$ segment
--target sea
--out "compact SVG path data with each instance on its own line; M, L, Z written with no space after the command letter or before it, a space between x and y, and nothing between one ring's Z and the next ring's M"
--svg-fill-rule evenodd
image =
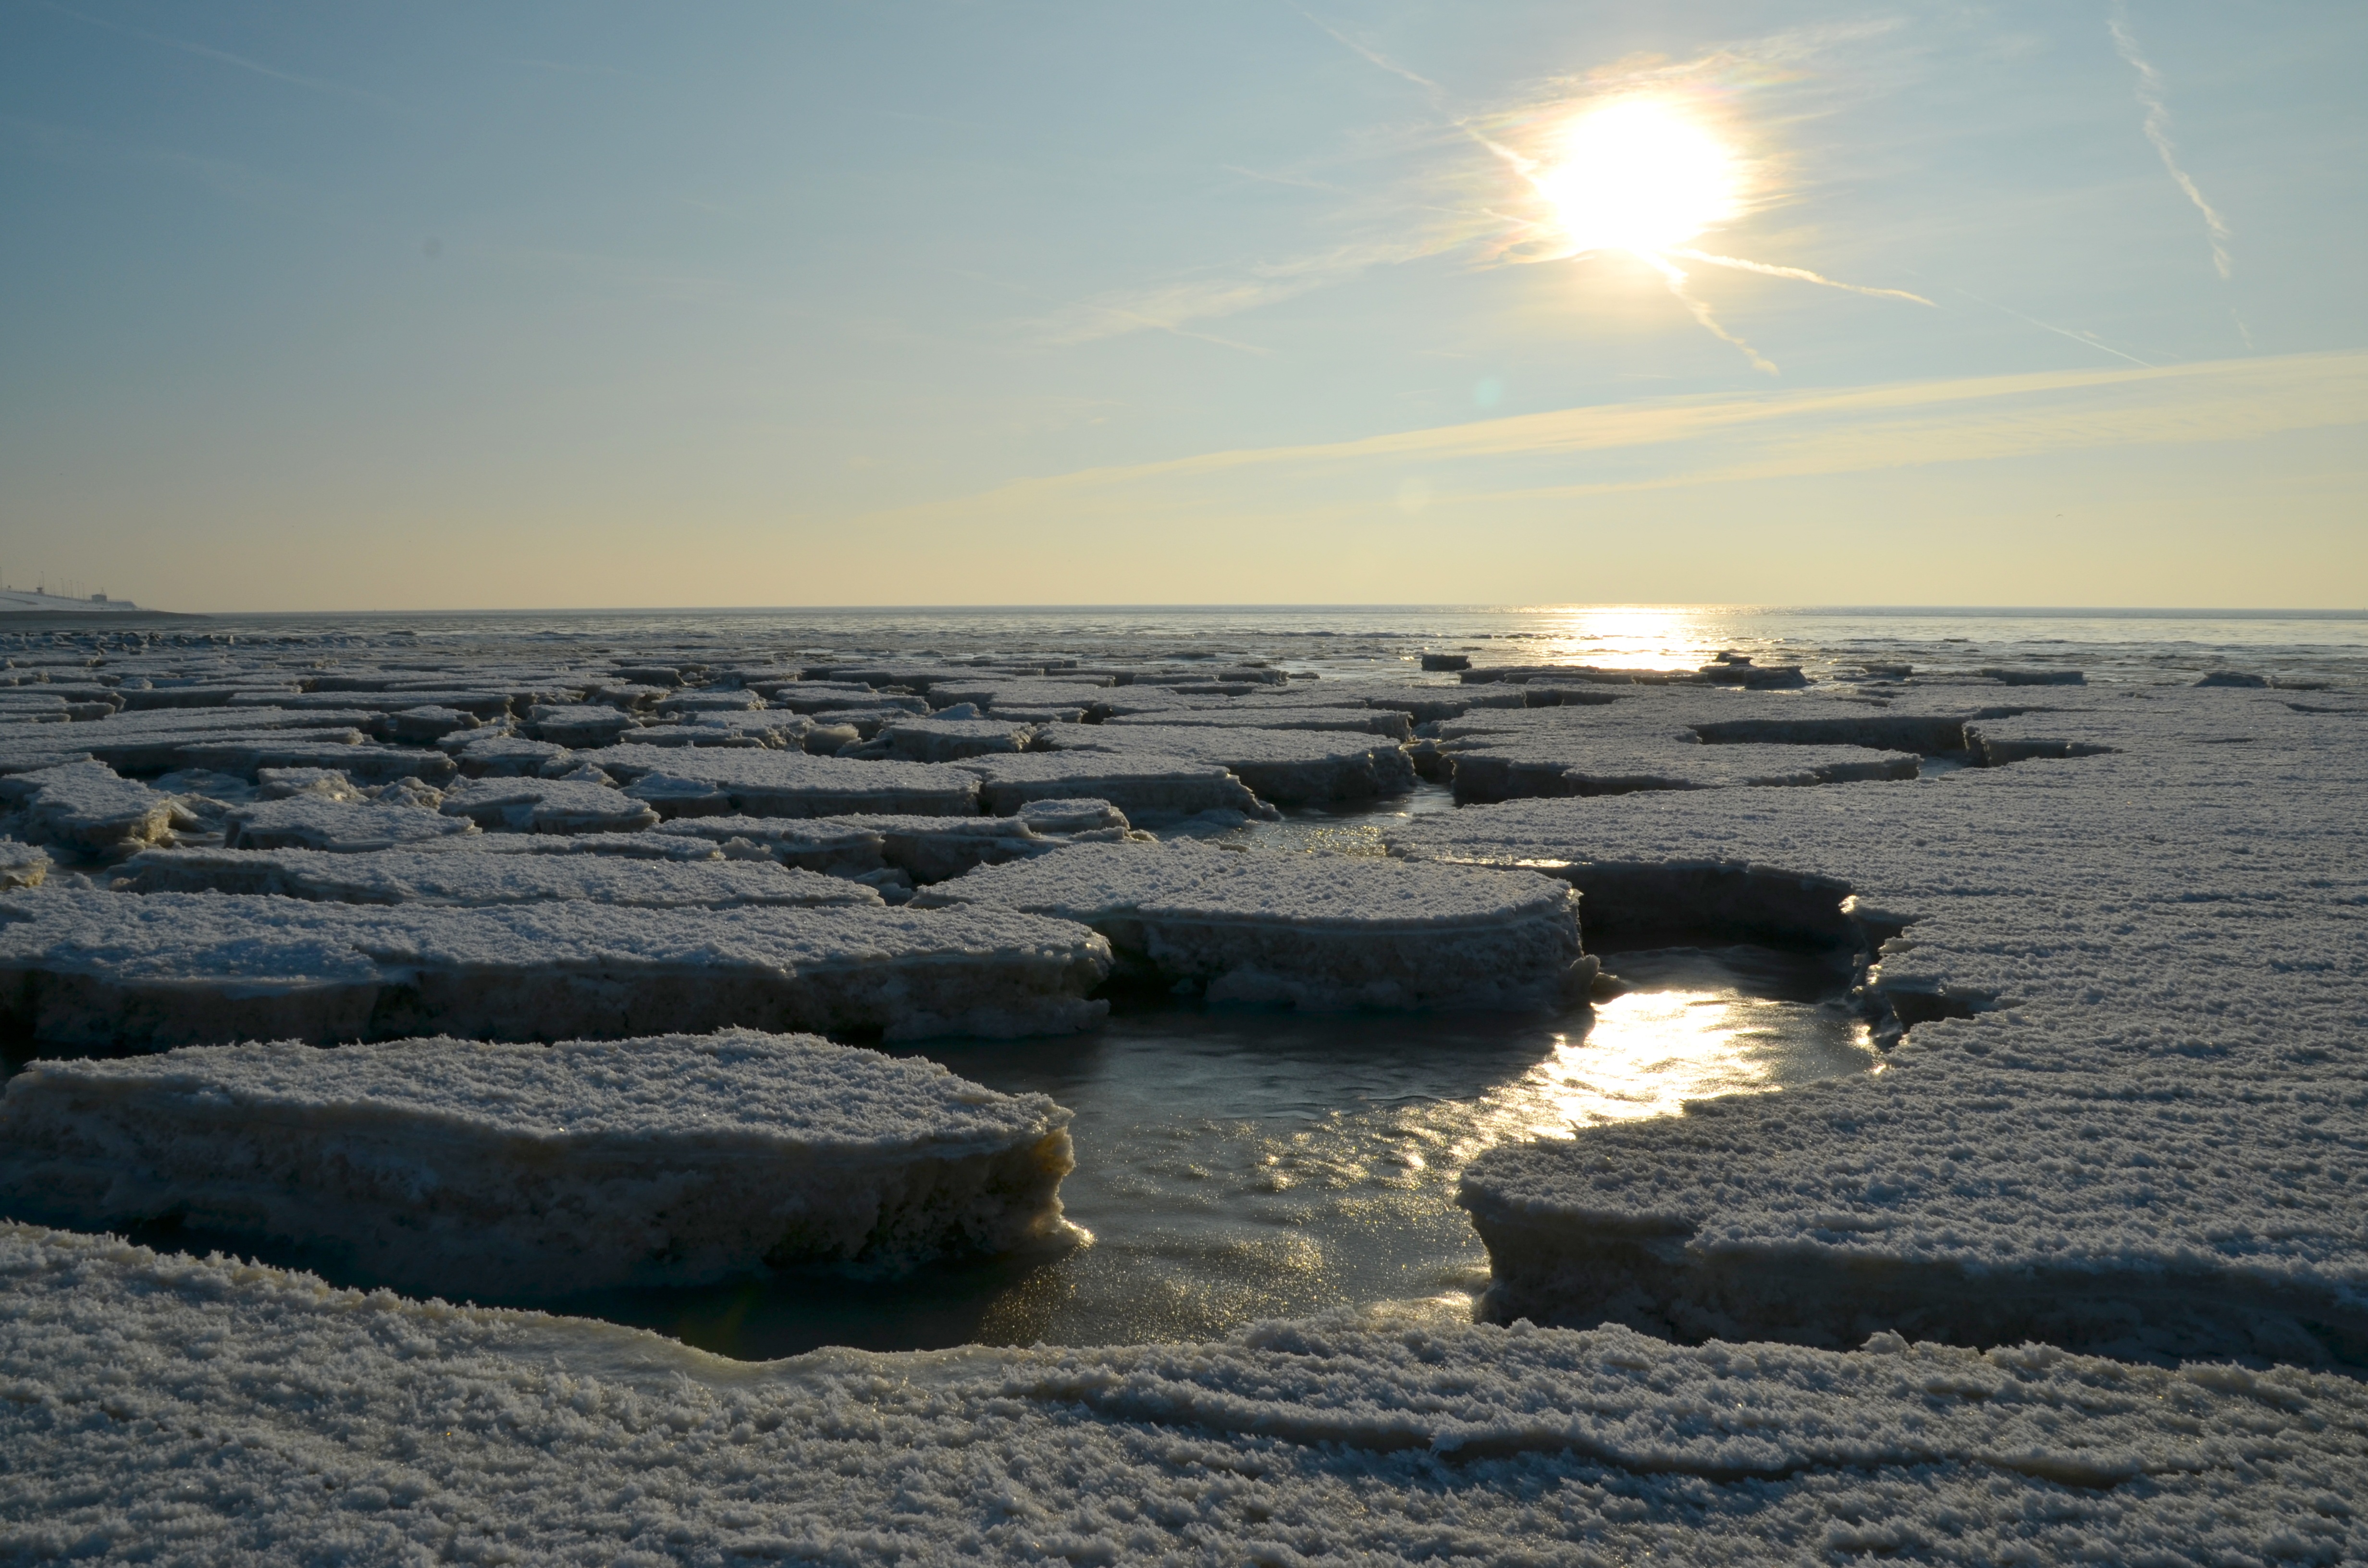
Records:
M1865 1022L1850 1006L1847 956L1738 946L1604 953L1630 991L1556 1017L1367 1013L1327 1016L1184 1000L1121 999L1106 1027L1085 1035L1019 1041L943 1040L901 1047L1001 1091L1046 1093L1073 1111L1077 1166L1062 1189L1069 1216L1091 1239L1062 1252L886 1277L832 1269L788 1269L697 1290L614 1290L534 1304L655 1329L722 1355L759 1360L836 1344L879 1349L1190 1340L1349 1304L1414 1316L1469 1317L1488 1283L1486 1255L1455 1200L1458 1172L1489 1144L1617 1119L1677 1114L1689 1098L1766 1092L1884 1065ZM1799 668L1815 686L1863 679L1873 665L1943 681L1997 669L2078 675L2089 685L2187 685L2218 673L2305 688L2368 688L2368 611L1704 607L1701 606L1355 607L1321 606L639 610L224 616L142 629L156 636L313 644L325 660L413 649L430 660L620 653L719 660L757 651L813 660L1258 660L1299 677L1349 683L1457 680L1421 669L1425 654L1458 654L1473 665L1565 665L1641 670L1691 670L1723 654ZM1387 817L1454 808L1442 789L1426 784L1415 795L1353 811L1301 810L1230 833L1254 851L1374 853ZM166 1225L145 1240L256 1252L251 1241L178 1234ZM257 1255L339 1275L336 1260L282 1251Z

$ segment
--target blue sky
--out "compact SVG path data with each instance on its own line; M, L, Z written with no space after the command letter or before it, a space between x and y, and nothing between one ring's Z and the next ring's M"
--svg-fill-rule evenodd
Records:
M2368 240L2368 118L2351 75L2368 52L2368 7L2063 5L340 6L4 2L0 19L0 571L20 586L40 571L186 609L709 604L1658 600L2354 606L2368 602L2368 347L2356 278ZM1687 248L1923 298L1929 305L1679 258L1557 254L1556 211L1531 180L1588 112L1644 98L1714 137L1744 197Z

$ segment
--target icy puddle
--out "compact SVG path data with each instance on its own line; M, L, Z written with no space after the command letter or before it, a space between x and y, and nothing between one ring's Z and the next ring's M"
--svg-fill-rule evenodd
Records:
M1078 1168L1062 1187L1070 1217L1095 1235L1094 1244L1054 1259L929 1271L894 1282L803 1272L698 1290L606 1292L561 1303L561 1309L651 1327L729 1356L764 1359L833 1343L875 1348L936 1348L969 1342L1096 1344L1212 1337L1262 1317L1301 1314L1348 1302L1399 1301L1461 1320L1487 1279L1486 1253L1453 1196L1459 1169L1500 1139L1558 1133L1574 1121L1676 1113L1682 1099L1782 1087L1877 1065L1866 1031L1837 996L1841 975L1824 959L1740 948L1625 953L1608 961L1638 991L1557 1020L1290 1014L1231 1008L1123 1010L1099 1034L1035 1042L933 1042L921 1051L999 1091L1042 1090L1074 1110Z

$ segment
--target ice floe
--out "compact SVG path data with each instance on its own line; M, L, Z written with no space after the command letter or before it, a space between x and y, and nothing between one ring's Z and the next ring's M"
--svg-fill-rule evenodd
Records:
M2265 693L2176 690L2088 698L2044 725L2099 753L1891 786L1519 802L1409 821L1387 832L1400 855L1548 869L1582 889L1591 934L1692 923L1700 939L1781 937L1861 946L1864 1002L1904 1037L1884 1074L1695 1108L1688 1116L1490 1153L1467 1173L1466 1199L1497 1266L1497 1312L1579 1323L1609 1316L1680 1335L1852 1344L1873 1326L1987 1344L2030 1337L2127 1356L2237 1355L2355 1364L2368 1340L2368 1255L2350 1170L2368 1137L2359 1083L2360 906L2368 897L2368 845L2351 803L2368 782L2368 757L2343 720L2298 715Z
M1066 1240L1057 1187L1073 1164L1065 1112L1043 1096L996 1095L930 1063L795 1036L732 1031L541 1046L418 1038L326 1051L297 1042L187 1049L133 1060L36 1062L9 1082L0 1102L0 1213L91 1229L120 1229L159 1219L316 1248L347 1270L427 1296L553 1297L600 1287L699 1283L762 1267L824 1262L896 1269L949 1255L990 1254Z
M653 907L771 904L811 906L880 904L878 893L858 882L761 860L663 858L612 855L533 855L486 852L489 837L474 837L459 848L391 849L375 853L327 853L308 849L150 849L116 866L109 881L118 891L139 892L205 892L270 895L348 903L472 906L569 899Z
M1033 801L1090 797L1107 801L1134 821L1155 823L1214 812L1272 819L1276 812L1222 764L1190 757L1126 750L999 755L972 758L954 765L976 778L979 807L996 815L1013 815Z
M641 793L665 816L726 813L757 816L807 817L871 813L969 816L978 812L979 784L973 776L951 766L812 756L802 753L728 748L662 748L624 744L591 754L601 768L628 782L629 791ZM649 775L664 775L665 783L642 790Z
M332 904L279 897L102 892L47 887L13 891L0 903L0 1030L63 1045L145 1049L283 1037L321 1043L438 1032L485 1039L614 1038L665 1029L704 1030L734 1026L914 1038L958 1032L1001 1037L1076 1030L1101 1017L1105 1005L1086 1000L1110 967L1107 942L1078 925L999 910L906 911L787 907L645 908L569 900L472 908Z
M1393 740L1364 733L1230 727L1101 724L1052 726L1042 737L1056 753L1095 752L1183 758L1223 766L1266 801L1281 804L1361 801L1404 793L1413 789L1417 774L1404 749Z
M1565 1004L1583 996L1596 965L1581 957L1576 903L1564 884L1533 874L1331 857L1254 854L1190 843L1086 845L959 878L917 893L915 906L999 906L1046 914L1091 926L1108 938L1121 961L1167 982L1186 983L1213 1000L1286 1001L1306 1007L1451 1006L1527 1008Z

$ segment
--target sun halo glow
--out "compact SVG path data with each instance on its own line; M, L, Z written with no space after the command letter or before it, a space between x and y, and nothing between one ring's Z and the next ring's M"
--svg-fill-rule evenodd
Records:
M1736 217L1741 209L1741 172L1734 154L1711 131L1667 99L1628 98L1582 113L1565 128L1547 166L1532 177L1538 192L1552 207L1575 253L1617 249L1649 256L1690 241L1713 225Z

